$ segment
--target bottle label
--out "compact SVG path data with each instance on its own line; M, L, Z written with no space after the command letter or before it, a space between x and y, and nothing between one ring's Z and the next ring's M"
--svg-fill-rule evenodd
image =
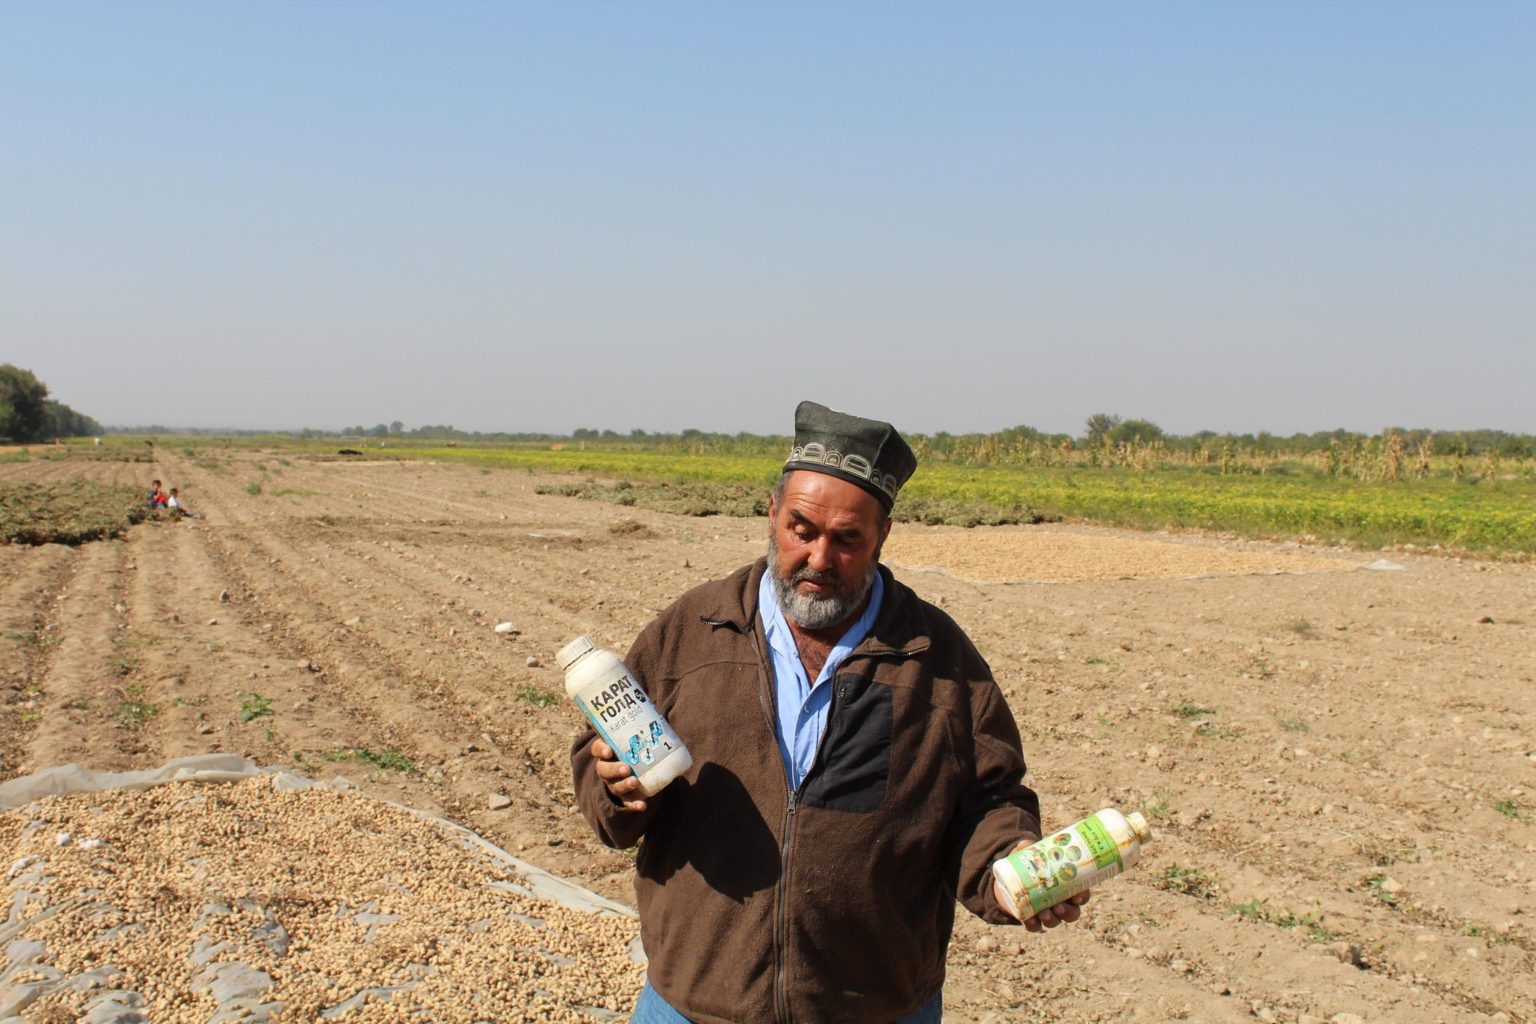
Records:
M658 763L684 745L636 680L626 672L608 674L576 692L574 701L619 759L631 765L636 775L643 775L651 765Z
M1094 885L1112 878L1123 870L1121 851L1114 838L1096 814L1010 855L1005 859L1020 881L1022 891L1014 893L1022 911L1025 896L1033 914L1049 908Z

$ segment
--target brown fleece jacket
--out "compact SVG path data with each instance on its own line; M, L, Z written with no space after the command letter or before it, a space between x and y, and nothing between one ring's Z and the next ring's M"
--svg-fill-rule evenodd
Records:
M669 1004L700 1024L821 1022L887 1024L926 1004L942 987L956 899L989 922L1014 923L993 898L989 865L1020 841L1039 837L1038 797L1021 782L1025 769L1017 726L989 668L953 620L885 573L885 600L874 627L837 671L827 725L813 765L793 794L775 738L775 695L756 597L765 559L686 593L643 630L625 660L693 754L693 767L636 813L622 808L597 778L587 749L595 734L590 728L572 746L575 786L581 810L605 844L620 849L640 843L635 884L651 983Z

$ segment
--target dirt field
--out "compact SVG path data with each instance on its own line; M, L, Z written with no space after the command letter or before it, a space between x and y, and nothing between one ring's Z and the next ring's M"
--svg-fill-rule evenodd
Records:
M899 576L964 624L992 665L1016 712L1049 823L1063 824L1104 805L1144 809L1157 834L1140 867L1097 893L1084 924L1038 937L962 919L951 950L946 1021L1533 1021L1536 1006L1536 566L1059 526L966 531L898 525L885 554ZM138 525L124 541L0 551L0 780L73 760L97 769L149 768L177 755L227 750L325 778L341 771L369 792L448 816L528 860L628 903L630 858L597 844L573 807L566 750L578 718L565 703L553 652L580 631L622 650L654 613L689 585L730 572L765 547L762 521L684 518L536 493L536 476L421 463L286 461L269 453L192 459L163 450L156 464L35 463L0 466L0 479L60 479L77 473L138 484L158 475L205 518ZM253 693L270 703L271 715L239 720ZM374 761L330 759L365 750Z

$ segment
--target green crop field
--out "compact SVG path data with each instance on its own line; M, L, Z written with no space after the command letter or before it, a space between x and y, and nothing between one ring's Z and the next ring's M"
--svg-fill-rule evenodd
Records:
M1002 442L995 436L912 438L922 463L894 510L897 520L967 526L1069 520L1151 529L1199 529L1259 538L1298 538L1371 547L1406 545L1517 558L1536 557L1536 458L1435 450L1426 441L1411 447L1391 433L1304 451L1267 450L1217 441L1201 445ZM568 478L543 487L550 491L691 515L762 515L789 439L751 436L652 437L648 444L608 439L438 441L415 437L350 438L265 435L234 438L200 437L158 438L155 443L202 466L217 466L220 450L270 451L298 458L424 459ZM46 458L147 458L154 449L143 437L118 436L99 449L71 445L34 455Z
M1527 557L1536 552L1536 479L1527 473L1456 479L1448 470L1420 479L1373 481L1334 476L1315 469L1279 467L1264 473L1224 473L1217 467L1167 466L1150 470L1116 466L1018 467L978 466L932 461L923 464L896 504L897 519L961 524L1072 519L1143 528L1194 528L1260 537L1310 538L1372 546L1410 544ZM766 494L776 477L782 457L712 453L688 454L590 448L533 449L400 447L394 455L626 482L626 488L587 486L585 495L630 504L656 504L645 497L660 484L677 490L698 485L744 489L755 495ZM713 511L742 514L761 512L760 504L737 501Z

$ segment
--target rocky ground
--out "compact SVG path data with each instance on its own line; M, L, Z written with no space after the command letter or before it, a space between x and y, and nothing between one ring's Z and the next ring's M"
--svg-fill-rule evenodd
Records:
M1084 922L1040 937L962 919L951 951L946 1021L1536 1021L1536 565L1058 526L958 530L898 525L885 552L897 575L964 624L992 665L1016 713L1049 823L1064 824L1103 805L1144 810L1157 833L1140 866L1097 893ZM71 761L106 770L153 767L176 755L226 750L321 777L343 772L368 792L447 816L524 858L622 901L631 898L629 856L600 847L573 808L566 750L578 717L565 703L553 652L581 631L622 650L651 616L689 585L728 573L764 548L762 521L683 517L535 493L536 475L412 462L303 460L272 453L179 452L161 447L155 464L33 462L0 466L0 479L42 480L80 474L138 484L162 477L201 518L140 524L123 540L69 547L0 547L0 780Z

